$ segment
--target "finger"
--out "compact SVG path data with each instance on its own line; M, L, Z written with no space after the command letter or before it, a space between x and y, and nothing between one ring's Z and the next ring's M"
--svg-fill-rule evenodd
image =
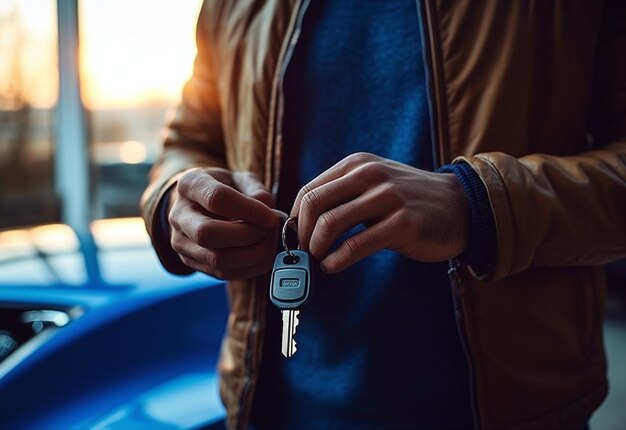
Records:
M300 245L304 250L310 250L310 240L319 217L324 213L329 211L356 198L367 190L369 185L366 181L358 179L359 173L356 171L352 171L346 175L312 189L302 196L298 214L298 237Z
M172 234L172 247L179 255L187 265L203 272L222 278L226 272L231 272L243 268L261 265L271 265L273 261L273 256L276 252L276 245L274 240L270 238L251 246L235 248L209 249L201 247L192 240L179 231Z
M223 273L247 267L265 264L273 265L274 256L277 254L277 244L274 238L268 238L251 246L236 248L226 248L215 251L215 264L217 269Z
M269 272L272 268L273 261L264 261L260 263L249 266L238 267L230 270L220 270L208 265L203 261L194 258L179 254L180 259L184 264L193 269L221 279L229 280L230 279L246 278L252 276L257 276L261 274Z
M227 221L215 219L207 216L198 205L186 199L177 202L169 216L169 222L173 230L179 230L196 243L201 246L207 248L219 248L248 246L258 242L270 233L272 230L265 229L240 221Z
M238 279L246 279L263 275L268 273L272 268L271 262L269 265L265 263L253 266L238 269L222 273L218 277L218 275L207 272L203 264L191 259L181 256L181 261L190 268L197 271L202 272L219 279L228 281Z
M232 175L233 177L233 172L224 168L211 167L211 168L197 169L201 172L209 175L220 182L226 185L233 187L234 185Z
M241 221L229 221L217 220L206 217L202 217L202 219L189 219L182 223L180 228L182 232L196 243L202 247L219 249L224 248L233 248L249 246L257 243L269 235L272 230L263 229Z
M263 183L251 172L235 172L232 177L235 188L236 188L245 195L260 201L271 208L275 208L275 200L272 194L267 189Z
M377 198L368 193L357 198L345 204L341 205L321 214L317 219L309 243L309 250L313 256L320 260L325 256L329 249L338 238L345 232L359 224L366 223L383 218L388 209L381 201L377 202Z
M323 271L330 274L337 273L343 270L366 257L380 250L388 247L389 243L390 229L388 220L384 220L357 234L346 239L339 247L320 262L320 266Z
M335 180L345 175L359 166L376 160L380 160L381 158L372 154L366 153L354 153L343 159L322 173L303 187L298 194L295 199L291 213L291 216L298 216L298 211L300 207L302 199L306 194L322 185Z
M178 193L193 201L209 212L225 218L245 221L257 226L265 228L272 228L278 224L278 218L270 208L260 201L243 194L239 191L219 181L202 171L194 170L180 178L177 187Z

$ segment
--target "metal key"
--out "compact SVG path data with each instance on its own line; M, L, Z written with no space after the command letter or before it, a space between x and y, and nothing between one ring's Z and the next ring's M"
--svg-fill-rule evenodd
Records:
M298 317L302 306L309 296L311 277L309 254L301 250L289 250L284 239L285 233L285 228L283 228L283 242L285 251L278 254L275 260L271 278L270 295L270 300L282 313L282 352L285 357L290 357L297 351L295 339L296 328L299 323ZM284 224L286 226L291 219Z
M296 328L299 323L299 310L308 297L310 289L310 261L309 254L300 250L280 252L276 257L272 274L270 293L270 299L275 306L282 311L282 352L285 357L290 357L297 351L295 339Z

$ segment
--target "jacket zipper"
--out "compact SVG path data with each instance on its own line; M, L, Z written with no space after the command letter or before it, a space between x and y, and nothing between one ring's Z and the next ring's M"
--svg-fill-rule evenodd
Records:
M434 171L442 165L442 149L439 144L443 147L444 131L439 132L440 121L444 118L438 118L436 109L442 106L437 106L433 100L432 95L437 99L437 92L436 83L433 79L436 72L437 58L437 53L434 46L430 47L428 41L433 42L426 37L434 35L432 19L433 11L427 8L431 7L426 0L416 0L419 29L421 37L427 92L427 103L430 120L430 136ZM459 302L464 290L463 281L459 272L460 266L455 260L449 260L449 266L448 275L451 287L451 293L456 324L458 334L468 367L470 399L474 428L479 429L481 428L475 393L474 373L466 333L462 307ZM425 18L427 21L429 32L424 27Z
M301 33L304 16L310 4L310 0L303 0L300 5L298 10L294 27L289 37L289 43L282 60L279 75L277 101L274 134L273 138L274 142L271 153L273 158L272 181L271 193L275 196L277 195L280 178L280 168L281 164L279 159L282 152L282 128L284 109L284 94L283 90L284 80L287 68L291 60Z
M304 15L310 3L310 0L303 0L298 6L296 21L289 37L289 43L282 59L279 60L281 64L279 74L279 79L277 91L277 101L273 142L270 153L273 158L271 173L271 191L275 197L278 190L280 172L280 163L278 159L281 153L282 137L282 119L284 106L283 85L285 73L288 65L292 57L301 32ZM235 428L243 428L247 426L247 422L244 422L244 417L248 415L248 410L244 411L249 394L250 386L255 372L253 356L253 342L255 337L259 331L259 317L262 312L262 300L256 300L256 304L254 308L253 323L248 334L245 361L248 372L244 380L239 402L239 409L235 424Z
M422 8L422 1L416 0L418 19L418 24L421 37L422 51L427 91L427 104L429 116L431 150L433 169L436 171L440 166L440 152L438 147L437 130L437 120L431 95L433 87L432 79L427 56L426 53L430 51L426 42L427 35L424 26L424 18Z
M461 303L465 287L460 272L460 266L453 260L449 260L448 276L450 281L452 298L455 320L460 341L468 365L470 398L470 402L475 429L481 428L475 393L474 373L472 369L472 361L465 331L465 327L463 313Z

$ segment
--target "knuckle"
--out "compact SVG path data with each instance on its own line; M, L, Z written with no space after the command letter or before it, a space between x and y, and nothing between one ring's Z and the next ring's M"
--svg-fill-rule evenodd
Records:
M384 181L372 184L371 192L370 196L372 204L379 205L382 209L383 207L386 214L393 215L398 211L407 208L408 203L406 194L402 192L401 188L396 185L393 181Z
M406 206L407 204L407 198L406 193L403 193L401 189L394 184L390 183L385 183L383 189L385 194L390 201L393 207L402 207L404 212L406 212L405 215L410 215L409 211Z
M410 210L406 208L401 208L397 213L397 222L403 226L407 226L410 222L412 215Z
M209 251L204 254L204 263L211 267L214 271L219 272L223 271L222 262L223 259L220 257L219 253Z
M172 227L179 230L180 226L178 220L178 215L176 209L173 208L168 214L167 216L168 224Z
M197 227L194 231L194 241L199 245L205 247L210 247L211 238L212 234L212 229L210 223L203 223Z
M337 218L336 214L332 211L328 211L319 216L318 225L320 232L324 237L327 236L333 232L335 227L337 223Z
M208 250L205 252L203 252L197 257L199 262L201 263L203 267L206 267L206 272L212 275L223 279L221 275L224 273L224 269L221 265L221 259L218 253Z
M386 168L383 164L378 161L368 161L360 166L358 172L361 175L369 182L383 182L389 179L389 175Z
M196 257L197 260L203 265L212 269L213 271L214 267L214 261L213 252L210 250L201 250Z
M198 170L194 170L187 172L182 175L179 179L176 186L177 192L182 195L188 195L189 193L197 184L199 174Z
M389 182L385 182L378 185L376 191L378 194L387 197L394 197L398 195L398 193L394 184Z
M353 166L360 165L366 163L370 161L374 158L374 155L370 153L364 152L355 152L357 153L350 154L345 160L348 165L349 166Z
M173 205L167 214L167 220L169 224L177 229L180 229L185 220L188 216L190 207L184 203L183 204L179 198Z
M172 234L170 238L170 245L172 249L178 253L181 251L180 246L180 242L178 239L178 235L176 234Z
M183 255L179 255L180 260L188 267L190 268L194 268L194 264L192 260L187 257Z
M310 192L312 190L309 184L307 184L303 186L298 193L297 197L296 197L295 201L299 201L302 202L302 200L306 194Z
M391 220L392 224L391 228L397 231L411 232L411 235L417 238L417 240L423 240L425 236L427 227L423 216L419 213L411 212L409 209L405 208L396 212Z
M343 242L343 247L345 251L345 254L350 256L355 254L361 246L361 242L358 238L357 236L352 236L348 238Z
M316 190L310 190L303 195L301 202L301 210L310 212L317 206L320 199L319 192Z
M249 197L262 202L266 204L271 198L271 193L261 188L252 191L249 195Z
M395 217L394 222L395 225L398 231L411 231L413 226L411 225L412 217L408 209L403 209L398 211Z
M203 195L203 199L205 204L206 209L213 212L219 207L221 203L224 198L225 190L225 185L217 184L205 188Z
M205 246L206 242L204 230L203 228L198 228L194 230L193 231L193 237L190 238L197 244L201 246Z

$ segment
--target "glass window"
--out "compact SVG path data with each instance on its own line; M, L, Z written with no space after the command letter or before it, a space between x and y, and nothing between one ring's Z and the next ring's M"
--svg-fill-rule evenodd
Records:
M53 171L53 109L57 99L58 85L56 21L56 4L54 0L1 0L0 5L0 92L0 229L15 226L47 222L58 220L58 204L55 194Z
M179 98L182 87L191 73L195 51L195 26L201 4L201 0L183 0L175 2L156 2L149 0L80 0L79 9L82 96L88 111L94 168L94 188L93 217L98 218L137 215L139 198L147 183L147 174L159 151L160 137L167 111L174 107Z

